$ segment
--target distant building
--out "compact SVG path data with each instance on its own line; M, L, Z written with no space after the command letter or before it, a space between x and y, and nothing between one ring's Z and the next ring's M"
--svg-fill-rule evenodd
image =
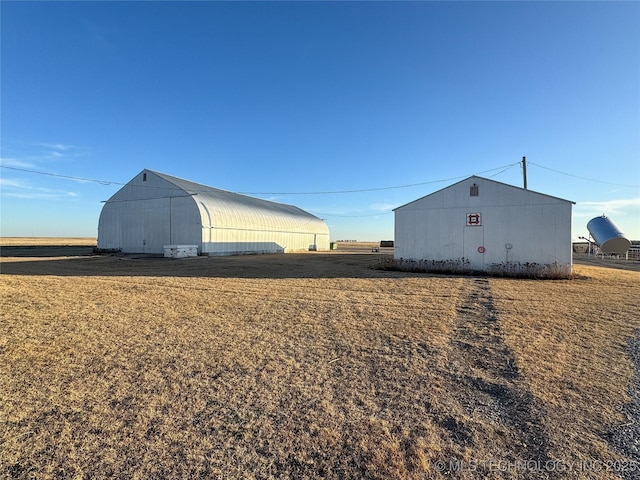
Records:
M100 215L98 230L98 250L119 250L125 253L162 253L166 245L196 245L199 254L216 255L227 255L286 252L316 250L329 251L329 229L323 220L295 206L272 202L214 188L153 171L145 169L113 195L105 204Z
M572 265L571 216L573 202L480 177L473 176L395 209L395 259L409 259L437 265L442 264L457 265L472 271L535 273L542 270L570 273Z

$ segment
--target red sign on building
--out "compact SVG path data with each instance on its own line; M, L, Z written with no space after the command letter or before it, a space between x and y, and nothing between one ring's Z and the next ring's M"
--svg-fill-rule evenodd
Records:
M482 225L481 218L481 213L468 213L466 217L466 225L469 226L480 226Z

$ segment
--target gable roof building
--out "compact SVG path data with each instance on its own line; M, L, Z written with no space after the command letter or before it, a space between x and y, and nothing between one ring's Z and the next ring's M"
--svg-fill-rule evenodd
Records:
M573 202L559 198L476 176L472 176L466 179L395 209L395 259L409 259L437 263L447 262L464 266L467 270L497 272L506 271L554 269L560 271L571 271L572 261L571 228L571 214Z
M125 253L162 253L165 245L196 245L200 254L221 255L272 253L329 249L329 229L323 220L295 206L273 202L211 187L150 170L145 169L113 195L105 204L100 215L98 230L98 248L104 250L119 250Z

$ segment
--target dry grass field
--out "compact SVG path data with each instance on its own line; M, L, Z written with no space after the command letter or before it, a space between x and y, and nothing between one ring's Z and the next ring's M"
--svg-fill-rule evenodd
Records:
M0 257L0 478L370 478L374 479L505 478L618 478L617 467L635 467L608 441L611 430L629 420L620 413L634 379L633 365L624 347L640 325L638 297L640 273L578 265L574 280L545 281L400 273L378 270L369 246L340 246L338 252L173 260L140 256Z
M45 246L96 246L96 238L90 237L0 237L0 247L11 246L29 247L34 246L40 247Z

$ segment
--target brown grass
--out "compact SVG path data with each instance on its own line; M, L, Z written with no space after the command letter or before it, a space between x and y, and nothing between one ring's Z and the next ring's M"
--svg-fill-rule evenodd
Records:
M76 245L85 246L95 246L97 243L97 239L92 237L0 237L0 246L65 246Z
M479 469L483 460L528 460L518 456L531 454L542 460L590 459L604 462L620 458L606 443L607 429L623 420L615 408L626 401L633 368L624 350L626 339L639 327L637 296L639 274L591 267L576 267L580 280L536 281L435 276L374 270L376 255L314 253L228 258L150 259L115 256L64 258L2 258L0 282L0 476L23 478L446 478L460 459ZM539 472L485 466L481 476L477 471L458 472L458 478L528 478ZM611 473L578 472L576 478L615 478ZM544 440L542 446L525 445L536 435Z
M638 295L640 277L639 273L584 266L576 267L577 274L588 277L571 281L555 281L551 282L492 280L495 301L507 341L514 351L528 388L540 401L545 413L544 422L554 456L584 461L595 458L609 458L611 453L605 437L612 424L624 421L617 409L623 401L633 374L631 361L623 353L629 338L640 326Z

